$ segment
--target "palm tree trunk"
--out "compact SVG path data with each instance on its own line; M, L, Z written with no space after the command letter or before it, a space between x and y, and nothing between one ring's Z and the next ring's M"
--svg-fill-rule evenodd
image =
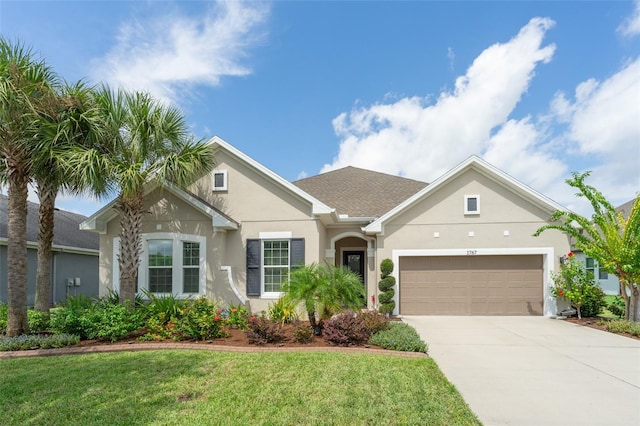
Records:
M120 214L120 222L121 226L120 235L120 251L118 259L120 274L120 301L123 305L129 300L131 309L135 307L135 300L137 276L138 270L140 264L142 219L144 211L144 198L141 191L137 197L118 200L116 207Z
M48 313L51 307L51 250L54 234L54 221L55 201L57 193L57 189L51 181L38 181L38 195L40 203L39 212L39 226L36 287L35 296L35 310Z
M9 172L8 219L8 252L7 259L8 297L8 321L6 334L10 337L28 333L27 306L27 245L26 238L27 200L27 179L21 179L19 172L14 170L14 176L18 174L18 179L13 178Z

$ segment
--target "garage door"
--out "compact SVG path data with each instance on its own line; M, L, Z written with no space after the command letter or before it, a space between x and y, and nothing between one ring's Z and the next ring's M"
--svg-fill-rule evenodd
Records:
M459 256L401 257L399 264L400 313L406 315L542 315L543 303L543 271L541 255L515 255L511 256Z

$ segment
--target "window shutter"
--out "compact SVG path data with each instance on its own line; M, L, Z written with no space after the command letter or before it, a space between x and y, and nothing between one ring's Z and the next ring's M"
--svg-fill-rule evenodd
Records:
M304 266L305 262L305 247L304 238L292 238L290 241L290 265L292 269L299 267Z
M246 292L247 296L260 296L261 284L261 240L257 239L247 239L246 250Z

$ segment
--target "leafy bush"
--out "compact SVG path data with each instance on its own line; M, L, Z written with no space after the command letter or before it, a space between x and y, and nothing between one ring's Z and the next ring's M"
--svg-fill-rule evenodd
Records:
M8 318L8 305L1 302L0 303L0 335L4 334L6 333Z
M314 332L313 328L309 325L306 324L299 321L296 321L293 325L293 340L298 343L309 343L313 340Z
M366 342L369 336L365 323L362 317L351 311L346 311L331 318L325 322L323 332L324 338L331 343L342 346L354 345L358 345Z
M261 345L269 343L274 343L281 342L285 337L281 323L275 322L264 316L258 317L252 316L249 321L248 327L245 333L248 338L250 344L254 344Z
M386 349L410 352L427 352L427 346L425 342L420 339L420 337L414 328L407 324L398 322L390 324L388 328L380 331L372 335L368 342L371 344L376 345Z
M242 330L245 330L248 324L249 316L248 310L244 305L239 304L237 305L230 305L228 309L226 310L227 314L225 320L225 324L230 327L235 328Z
M80 339L78 336L65 334L59 334L55 335L46 336L38 335L23 335L15 337L10 337L0 338L0 351L10 351L38 349L58 348L73 345L78 343Z
M613 299L612 303L607 306L607 309L614 315L619 316L617 317L622 318L624 317L626 313L625 309L625 302L623 298L619 296L617 296Z
M175 320L175 329L177 333L182 335L187 338L201 340L209 339L226 336L226 334L223 328L224 324L224 320L222 316L222 310L218 309L216 302L209 301L204 296L190 302L174 317L170 320Z
M65 333L80 336L81 339L108 339L112 341L120 340L143 325L143 312L139 310L131 310L125 305L98 302L94 302L89 299L76 298L72 302L51 310L50 319L50 329L55 333ZM86 300L92 302L87 305Z
M29 309L27 313L28 315L28 325L30 333L36 334L41 333L45 331L49 328L49 314L44 312Z
M577 260L572 252L569 252L565 263L561 265L560 272L552 275L555 285L551 287L551 291L554 296L560 298L565 298L576 308L579 319L583 316L597 316L606 304L604 294L601 288L596 283L592 273L586 270L584 265L581 261Z
M357 314L362 318L367 332L370 336L371 335L379 331L388 328L389 322L385 315L381 313L374 310L368 310Z
M611 321L606 324L606 330L615 333L627 333L640 338L640 323L635 322L631 322L624 320L614 320L616 321Z
M269 305L268 310L268 315L271 320L281 322L282 324L294 322L298 319L297 308L297 304L291 300L282 296L278 301Z
M145 290L144 289L144 294L150 300L146 307L147 313L149 317L153 316L160 317L160 314L164 314L164 318L168 321L173 317L179 316L181 312L184 308L187 302L183 299L179 299L173 294L169 295L157 296Z

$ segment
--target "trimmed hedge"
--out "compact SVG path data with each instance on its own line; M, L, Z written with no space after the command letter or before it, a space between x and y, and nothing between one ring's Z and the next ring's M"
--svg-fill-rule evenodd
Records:
M407 324L399 322L391 322L389 328L378 332L371 336L369 343L386 349L410 352L421 352L426 353L428 348L426 343L422 341L416 330L411 326Z

